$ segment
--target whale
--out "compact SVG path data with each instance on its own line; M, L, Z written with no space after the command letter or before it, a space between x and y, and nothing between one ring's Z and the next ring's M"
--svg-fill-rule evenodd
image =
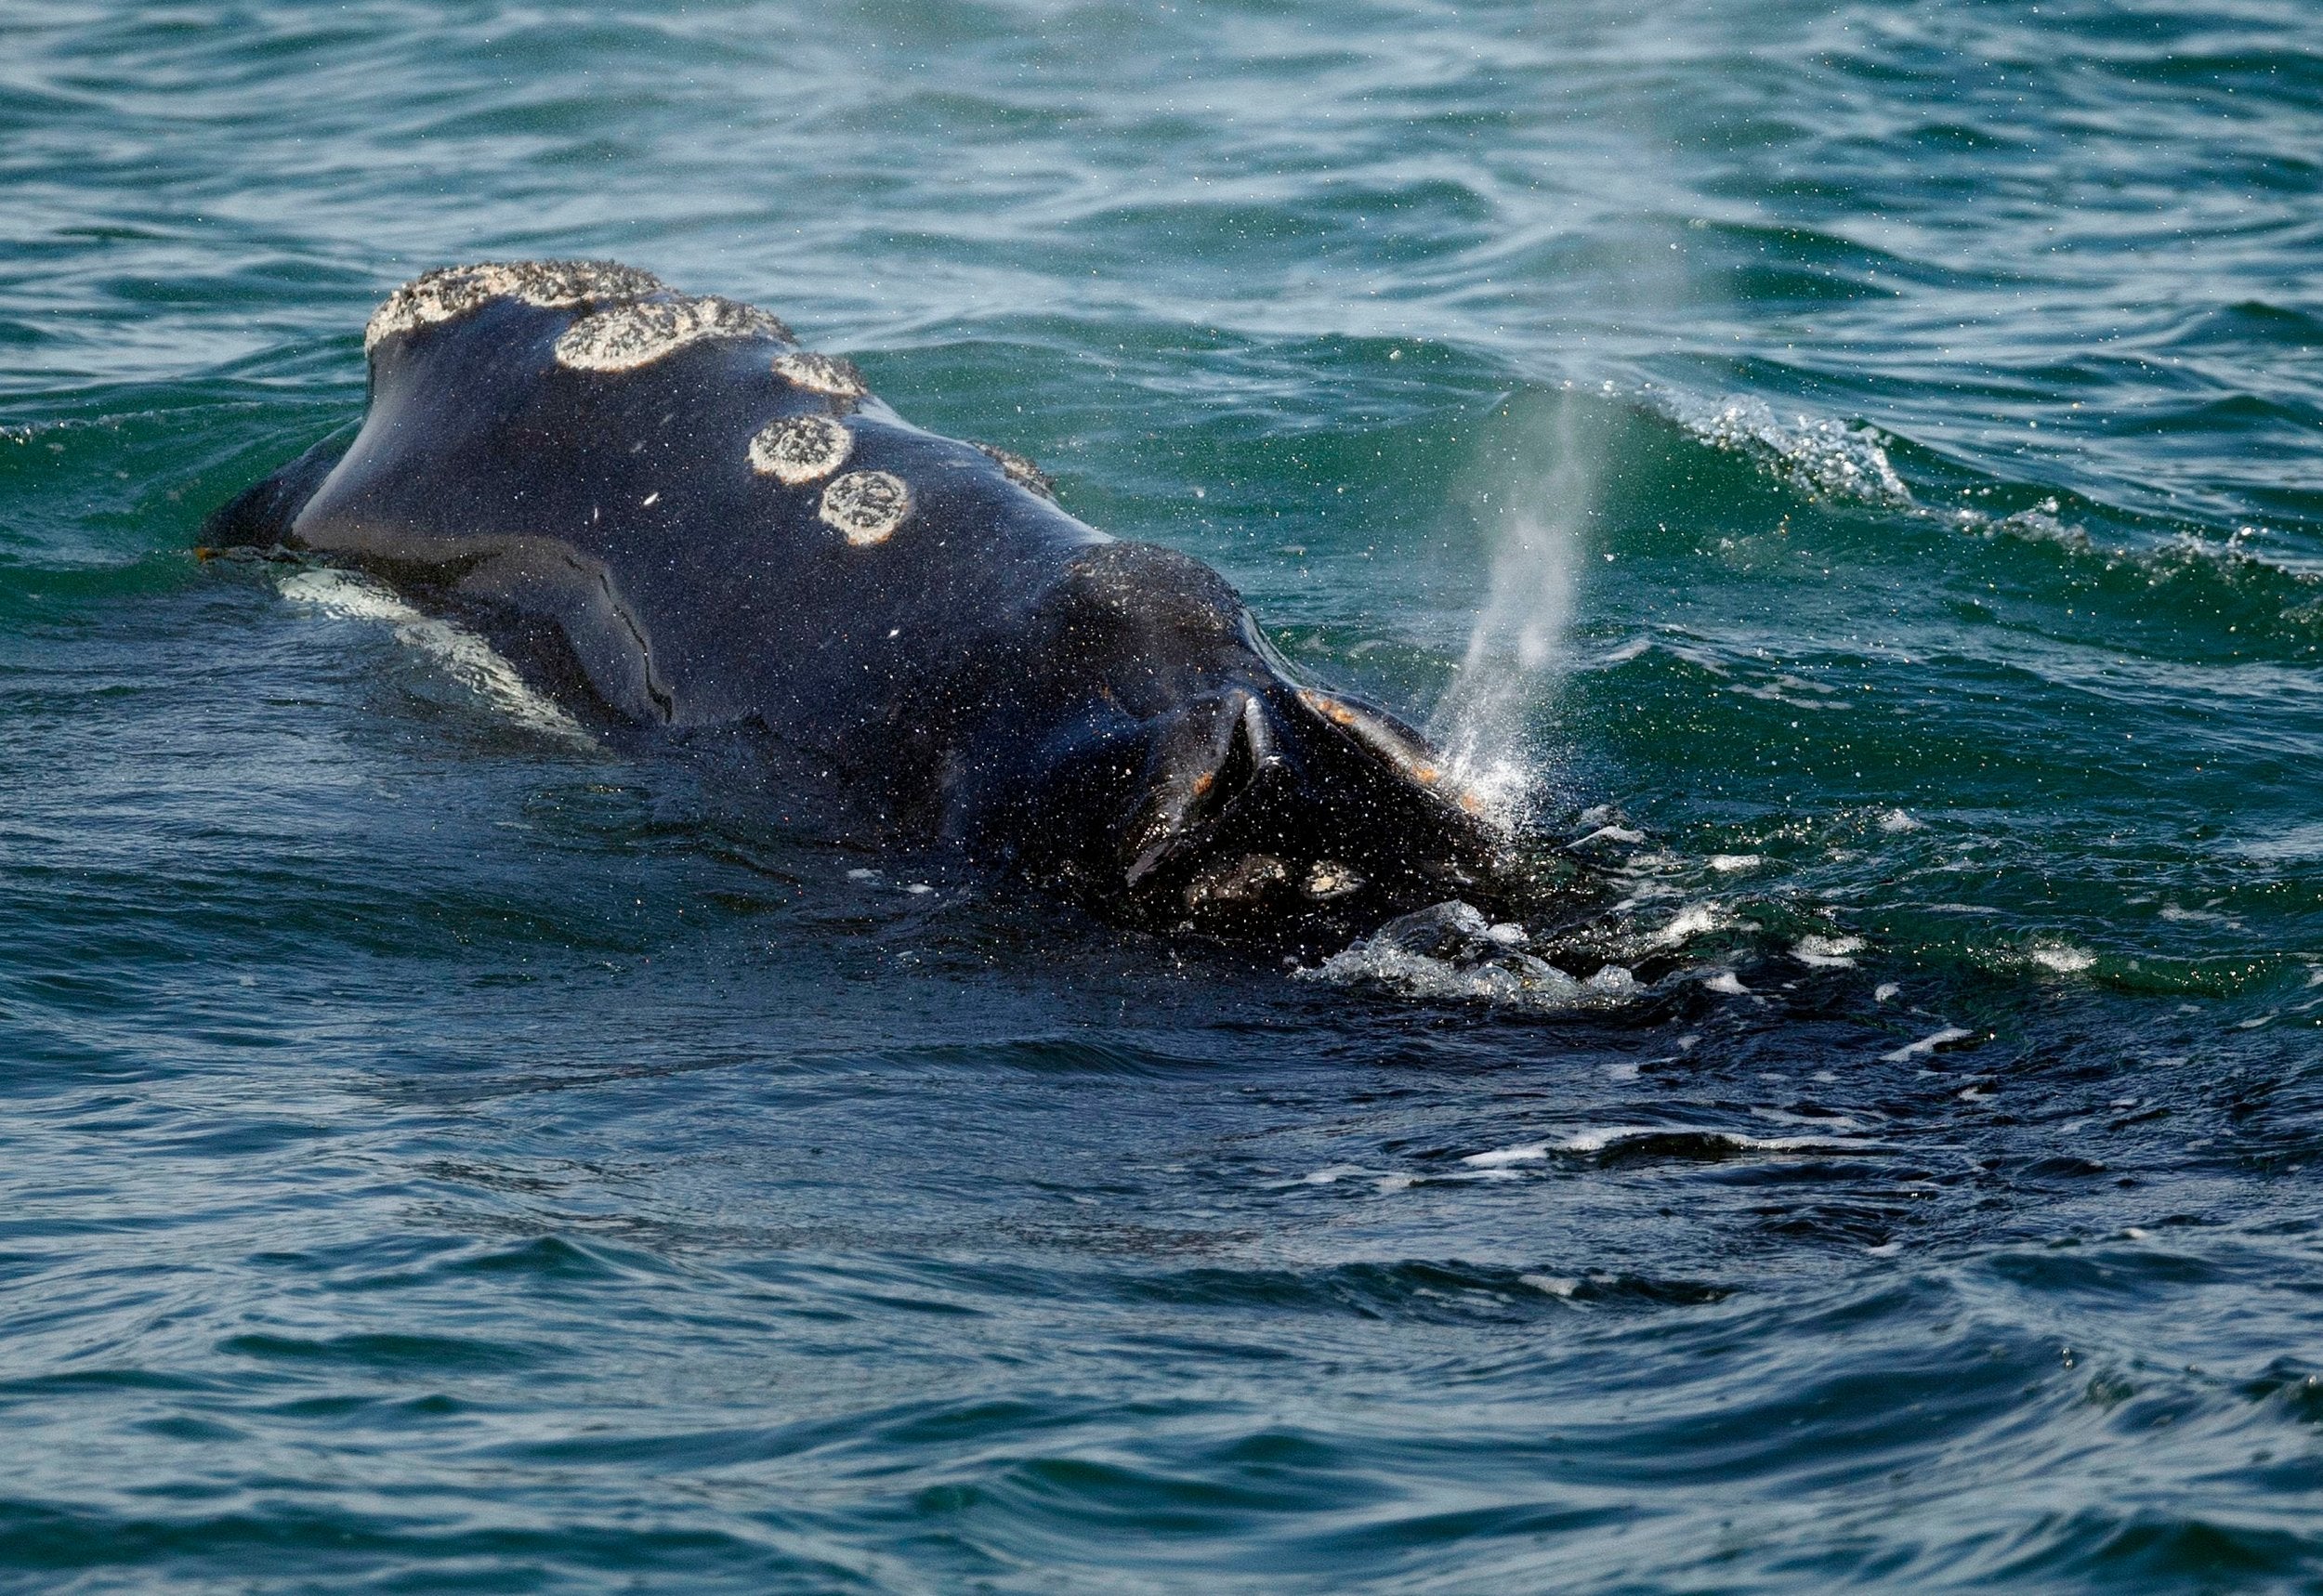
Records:
M774 314L733 299L678 292L646 271L607 261L520 261L447 266L396 288L365 326L368 402L350 438L345 428L220 505L203 525L201 547L319 562L367 572L417 607L478 631L533 685L607 736L744 755L753 781L866 845L950 849L974 866L1037 883L1118 923L1235 936L1342 935L1453 896L1488 902L1507 870L1508 835L1424 735L1378 704L1305 677L1272 648L1234 587L1201 561L1155 543L1110 537L1065 511L1049 478L1020 454L915 428L875 396L851 360L809 348Z

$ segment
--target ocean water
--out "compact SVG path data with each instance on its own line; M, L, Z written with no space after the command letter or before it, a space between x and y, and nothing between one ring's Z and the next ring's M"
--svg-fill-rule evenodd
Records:
M0 4L0 1589L33 1591L2218 1591L2323 1589L2323 22L2311 0L1463 5L1411 0L637 5L119 5ZM1534 949L1642 972L1602 1000L1377 946L1306 966L1097 926L1061 906L787 834L685 769L595 745L464 637L334 573L195 561L204 512L361 409L363 319L399 280L450 260L604 255L768 307L860 364L907 417L1032 454L1083 517L1213 561L1300 665L1434 723L1607 885Z

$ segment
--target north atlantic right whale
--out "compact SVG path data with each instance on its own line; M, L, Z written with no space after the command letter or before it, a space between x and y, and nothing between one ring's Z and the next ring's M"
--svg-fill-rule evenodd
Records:
M1028 461L913 428L873 395L848 361L805 350L775 316L730 300L677 294L647 273L604 261L447 267L397 289L368 324L369 405L352 442L327 441L221 506L204 526L205 544L292 550L358 568L484 634L538 686L600 725L682 741L740 739L756 750L771 778L840 801L851 829L886 840L946 842L982 865L1022 872L1118 921L1242 935L1349 932L1451 896L1491 899L1505 840L1422 735L1378 706L1301 679L1268 645L1233 587L1201 562L1159 545L1111 539L1066 513Z

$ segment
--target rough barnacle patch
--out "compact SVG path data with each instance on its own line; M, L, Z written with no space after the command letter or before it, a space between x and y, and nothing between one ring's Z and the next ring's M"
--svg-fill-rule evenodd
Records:
M799 388L845 399L861 399L870 391L859 369L846 359L810 351L793 351L777 356L772 364L775 371Z
M1034 462L1020 454L989 444L978 442L972 446L994 461L1012 482L1053 502L1057 499L1053 481Z
M1352 726L1358 718L1354 711L1338 700L1303 687L1298 694L1301 700L1307 707L1342 726Z
M1366 883L1364 877L1343 864L1330 860L1319 860L1312 865L1301 885L1303 892L1313 900L1325 901L1346 896L1361 889Z
M846 463L853 445L853 434L841 422L821 415L798 415L775 421L759 431L751 440L747 450L750 466L758 474L773 476L787 486L801 486L829 476Z
M1420 786L1434 788L1444 778L1444 771L1425 745L1374 713L1366 712L1330 696L1302 687L1297 694L1306 708L1345 729L1373 754L1388 762ZM1454 800L1472 812L1478 812L1472 793L1454 792Z
M788 340L789 329L777 318L754 307L716 296L659 299L622 305L579 319L558 338L554 350L558 363L569 368L596 371L626 371L648 365L694 343L711 339L771 338Z
M1264 897L1269 891L1289 879L1289 870L1283 861L1274 856L1253 854L1215 867L1196 879L1184 890L1183 900L1188 909L1198 909L1208 905L1246 903Z
M496 299L514 298L541 308L576 308L607 302L635 299L667 292L665 285L650 273L609 261L530 261L505 263L480 263L436 268L398 288L376 310L365 329L366 354L389 337L461 317Z
M883 542L902 525L912 508L910 490L901 478L883 471L849 472L833 479L823 489L819 513L820 520L842 532L852 545L866 546Z

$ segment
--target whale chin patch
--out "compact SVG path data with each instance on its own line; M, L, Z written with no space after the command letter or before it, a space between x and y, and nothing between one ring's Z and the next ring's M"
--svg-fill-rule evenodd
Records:
M774 477L786 486L802 486L830 476L845 464L853 448L853 434L841 422L820 415L797 415L775 421L759 431L751 440L747 450L748 462L755 472Z
M865 397L870 390L860 370L850 360L814 351L789 351L776 357L771 368L796 387L836 399L854 400Z
M885 471L856 471L836 477L823 489L819 512L820 520L841 532L851 545L869 546L884 542L902 525L912 511L912 496L908 485L899 477Z
M715 296L651 299L620 305L581 318L558 336L554 347L557 361L569 369L600 372L628 371L647 366L695 343L712 339L791 338L790 329L778 318L747 304Z
M465 264L434 269L399 287L375 311L366 325L364 346L367 356L391 337L457 319L498 299L515 299L542 309L576 309L613 301L631 301L669 292L651 273L609 261L547 261Z

